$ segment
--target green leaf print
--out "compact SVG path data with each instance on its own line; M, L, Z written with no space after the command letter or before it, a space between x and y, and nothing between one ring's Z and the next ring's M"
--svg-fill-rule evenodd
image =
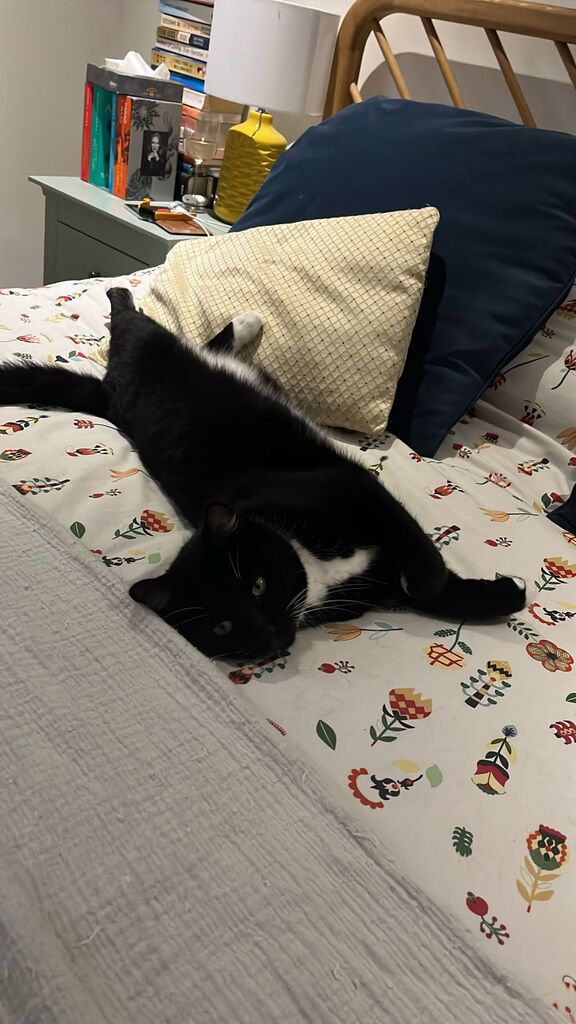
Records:
M316 726L316 732L318 736L330 749L335 750L337 741L336 734L331 726L319 719Z
M472 855L472 851L473 833L462 826L459 826L454 828L452 835L452 844L456 852L462 857L466 858Z
M439 766L435 764L426 769L425 775L431 787L435 788L442 784L443 780L443 776Z
M81 539L85 535L86 529L85 525L78 521L74 521L70 526L70 530L73 535L79 539Z
M576 703L576 693L570 693L566 698L566 702Z

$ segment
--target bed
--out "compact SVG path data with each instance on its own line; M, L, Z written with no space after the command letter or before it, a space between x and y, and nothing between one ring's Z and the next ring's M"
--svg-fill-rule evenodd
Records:
M91 1019L185 1021L185 1006L195 1024L216 1020L362 1020L381 1011L389 1021L576 1020L576 810L576 524L569 499L576 483L576 287L519 356L500 371L482 397L449 433L434 457L425 457L390 435L338 435L423 523L451 565L465 573L512 574L528 580L527 607L507 621L482 626L418 616L399 606L301 634L292 648L271 661L209 665L175 639L178 667L173 667L167 627L128 608L128 626L148 624L142 651L155 667L155 650L170 670L183 719L195 711L196 746L177 778L227 786L216 755L223 750L236 801L251 779L269 819L259 814L251 886L246 858L221 861L240 900L229 933L213 874L200 886L207 864L183 867L196 878L195 893L214 932L214 969L199 947L208 940L169 904L169 881L138 862L146 932L139 934L139 912L112 874L106 879L88 858L84 875L46 874L46 848L58 846L67 776L52 776L60 794L30 798L31 814L7 829L6 864L14 871L35 819L38 830L11 892L27 891L26 902L5 896L0 945L20 965L0 999L6 1021L18 1021L36 999L37 1021ZM109 423L86 415L26 407L0 409L0 472L5 506L23 530L43 530L56 567L58 544L75 558L86 589L114 593L109 607L120 617L122 588L170 563L187 532L176 511L145 472L129 442ZM431 5L423 0L395 5L359 0L341 24L326 114L361 98L356 84L364 41L374 31L400 93L409 91L380 24L397 9L422 18L452 100L461 105L458 89L431 18L485 27L523 121L531 118L497 33L506 29L552 40L574 85L576 69L568 43L576 41L576 13L567 9L471 0ZM81 365L99 374L109 309L103 281L90 279L34 289L0 289L0 357ZM174 778L175 752L165 760L159 738L150 741L165 807L161 815L148 778L139 808L139 844L156 849L155 820L183 852L183 804L173 805L161 769ZM247 925L257 895L258 859L278 866L276 898L289 913L271 921L272 903L257 904L262 938L273 935L279 976ZM111 687L103 687L103 753L115 764L124 735L110 717ZM235 1017L214 979L234 961L234 935L240 936L242 971L231 969L238 994ZM18 759L33 764L34 717L24 716L30 734L9 745L14 776ZM217 801L201 804L195 807L224 848L227 834ZM12 618L15 651L31 656L36 626ZM336 888L342 893L342 919L321 915L319 897L334 900ZM154 270L136 273L128 282L138 300L148 290ZM86 856L92 829L87 813L72 851ZM131 749L154 727L138 706ZM102 863L111 871L117 830L108 824ZM40 676L48 707L63 700L51 676ZM181 674L188 658L199 692L188 693ZM76 607L70 610L70 638L83 645ZM136 851L126 837L117 870L127 868ZM83 692L81 714L92 718L100 705ZM167 937L171 912L177 922L178 952ZM22 682L16 698L34 706L33 691ZM162 707L183 745L175 708ZM245 979L261 971L260 1000ZM157 898L160 925L155 933L148 911ZM152 697L154 680L142 669L143 693ZM309 913L305 923L295 911L300 893ZM187 976L181 946L193 941ZM118 972L106 944L109 934L120 963ZM81 901L68 885L99 897ZM51 930L32 924L46 912ZM277 824L291 839L282 850ZM71 807L82 805L71 781ZM61 962L48 951L54 935ZM222 816L232 812L222 789ZM17 603L6 583L3 602ZM70 730L87 726L71 717ZM209 838L201 860L211 859ZM127 651L139 650L133 635Z

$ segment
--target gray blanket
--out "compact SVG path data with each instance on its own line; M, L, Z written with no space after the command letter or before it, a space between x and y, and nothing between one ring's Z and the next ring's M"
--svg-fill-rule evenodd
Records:
M530 1004L492 971L449 922L396 869L370 835L353 834L337 804L288 748L280 749L273 731L254 720L246 702L218 671L150 613L131 603L111 572L89 562L78 541L37 512L47 495L20 497L0 485L0 1021L5 1024L345 1024L381 1021L391 1024L543 1023L547 1010Z

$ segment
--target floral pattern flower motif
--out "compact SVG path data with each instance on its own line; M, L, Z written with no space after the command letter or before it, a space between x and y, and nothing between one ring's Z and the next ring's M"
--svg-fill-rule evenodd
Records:
M531 602L528 606L528 612L539 622L548 626L555 627L558 623L570 620L576 616L576 612L544 608L537 602Z
M551 899L554 893L549 884L560 876L558 872L567 861L569 853L565 834L541 823L538 829L529 834L526 840L528 855L524 861L524 866L520 873L522 878L515 880L518 892L528 905L527 912L531 912L534 902L545 902Z
M354 640L364 632L372 639L377 639L379 635L397 631L402 631L403 627L395 627L386 622L376 621L372 627L360 627L347 623L331 623L324 628L333 636L335 642L340 641Z
M488 920L489 905L483 897L477 896L471 892L467 892L466 905L469 911L480 918L480 931L488 939L495 937L499 945L504 945L504 940L511 937L506 925L498 923L498 918L493 916Z
M561 386L571 372L576 370L576 352L574 349L570 349L565 358L564 361L565 370L559 382L551 387L552 392Z
M576 426L569 426L560 431L556 436L560 440L561 444L571 450L576 449Z
M340 660L333 663L325 662L318 666L318 670L326 674L332 674L336 673L349 674L354 671L355 666L345 660Z
M552 723L549 728L555 731L555 737L563 740L566 745L576 744L576 723L570 720L564 720Z
M117 529L114 533L114 538L117 539L121 537L128 539L134 539L138 536L149 536L154 533L167 533L172 531L175 527L175 523L164 513L148 509L145 509L141 514L133 519L127 528L123 530Z
M517 735L517 728L513 725L507 725L502 728L503 738L498 737L490 741L488 750L483 759L478 760L472 780L481 791L489 795L502 795L509 780L509 774L508 770L511 762L515 756L515 752L509 739Z
M473 653L469 645L461 639L461 633L464 625L462 621L457 629L449 628L437 630L434 635L440 637L454 637L450 647L440 642L435 642L425 649L425 653L431 666L445 668L462 668L466 661L462 653L470 655Z
M562 535L567 542L572 545L576 545L576 534L574 534L569 531L562 531Z
M389 691L388 699L390 710L383 704L381 720L377 727L371 726L369 731L373 746L378 742L392 742L405 730L415 728L409 723L425 719L432 713L432 701L428 698L423 698L421 693L417 692L412 688L394 688Z
M571 671L574 660L571 654L567 651L559 647L551 640L541 639L536 642L531 642L526 645L526 650L530 657L540 662L545 669L550 672L557 672L555 671L567 672Z
M489 517L491 522L498 522L503 523L508 522L511 518L516 517L520 523L523 518L533 517L539 514L538 510L532 511L526 508L521 508L514 511L508 511L482 508L482 512Z
M363 792L359 785L358 780L369 775L367 768L361 768L359 769L352 769L348 776L348 788L350 788L355 798L359 800L362 805L371 809L381 809L385 806L382 800L377 801L372 799Z
M489 472L484 480L478 482L477 485L481 486L488 483L492 483L501 488L506 489L511 486L511 482L504 474L496 472Z
M0 452L0 460L8 462L19 461L30 456L31 452L22 448L17 449L5 449Z
M541 581L535 581L536 590L541 591L552 591L559 585L576 578L576 563L570 563L561 556L545 557L541 571Z

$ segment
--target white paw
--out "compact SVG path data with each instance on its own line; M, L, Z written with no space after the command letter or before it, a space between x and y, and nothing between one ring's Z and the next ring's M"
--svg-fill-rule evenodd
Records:
M252 311L248 311L238 315L233 318L234 340L234 351L238 352L258 335L263 325L262 319L258 313Z
M521 592L526 592L526 582L523 578L516 576L512 576L511 578L517 586Z

